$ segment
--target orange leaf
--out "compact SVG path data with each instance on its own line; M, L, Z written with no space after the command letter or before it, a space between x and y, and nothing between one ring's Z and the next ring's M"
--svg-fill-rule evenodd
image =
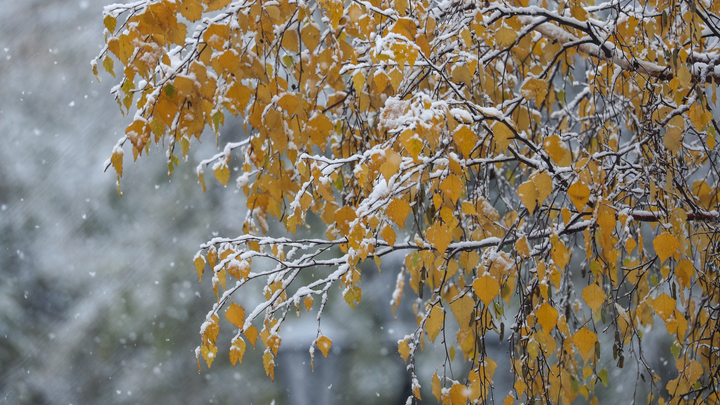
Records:
M588 354L594 349L595 344L597 341L597 335L586 327L585 326L573 335L573 342L580 352L583 358L586 359L588 358Z
M440 254L444 254L447 248L452 241L453 240L453 236L449 229L448 225L442 224L438 221L433 224L426 232L426 238Z
M671 297L664 293L652 300L652 304L653 308L657 314L662 320L666 321L672 316L675 310L676 305L676 301Z
M458 199L463 192L464 186L463 182L455 175L449 175L444 179L440 185L440 189L442 190L443 194L447 196L451 199L453 203L456 203Z
M606 299L606 295L603 289L598 285L593 283L584 288L581 295L583 299L588 305L592 309L593 313L604 303Z
M325 336L320 336L315 342L315 343L318 347L324 356L325 357L327 357L329 350L331 347L332 343L331 339L330 339Z
M585 206L589 200L590 193L590 189L581 181L577 181L568 188L567 192L568 196L578 211L582 212Z
M680 246L677 238L669 233L665 232L665 233L659 235L654 239L653 243L656 253L660 259L661 264L662 263L669 258L677 253Z
M246 345L245 341L240 337L236 337L238 338L233 339L232 344L230 350L230 356L231 363L234 367L238 362L241 363L246 349Z
M541 326L543 330L546 334L550 333L557 323L558 319L558 311L551 305L547 301L540 306L540 307L536 309L535 314L538 322Z
M493 299L500 293L500 284L492 275L486 274L476 279L473 283L473 289L475 293L482 302L487 306L488 306Z
M428 334L429 341L434 341L438 334L443 329L444 317L444 312L442 308L438 306L433 306L425 324L425 328Z
M388 205L385 212L388 216L388 218L397 224L403 229L408 215L410 210L410 205L406 201L398 199L393 199Z
M244 324L244 319L245 315L243 307L235 303L231 303L230 307L226 310L225 315L226 318L230 323L239 328L242 328Z

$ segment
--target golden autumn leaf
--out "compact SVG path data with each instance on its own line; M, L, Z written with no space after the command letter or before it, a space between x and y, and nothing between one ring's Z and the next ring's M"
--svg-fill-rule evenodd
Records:
M605 301L607 297L603 289L597 284L594 283L589 285L582 290L582 298L591 309L595 313Z
M585 183L580 180L578 180L569 187L567 192L570 199L574 205L578 212L582 212L586 204L588 203L590 194L590 190Z
M271 352L270 349L266 349L263 355L263 365L266 373L274 382L274 376L275 364L274 357Z
M543 144L544 148L552 160L561 166L569 166L572 160L572 156L570 152L565 144L556 133L543 140Z
M328 357L327 356L332 345L332 340L325 336L320 336L317 340L316 338L315 344L320 350L324 357Z
M385 162L381 165L380 169L386 181L390 181L391 177L399 172L399 168L402 161L401 156L392 149L385 149Z
M553 188L553 182L551 177L546 171L542 171L531 176L532 181L535 186L537 194L537 200L540 205L552 194Z
M518 188L518 195L523 203L531 214L534 212L538 204L539 195L538 192L537 187L532 180L528 180L520 185Z
M559 311L547 302L544 302L540 307L535 310L535 317L545 333L550 333L557 323Z
M425 330L427 331L428 337L430 341L434 341L437 336L443 328L444 322L445 317L443 308L434 305L431 309L425 325Z
M448 225L436 222L427 230L426 237L427 239L437 251L443 254L453 239L453 236L448 226Z
M475 302L469 295L464 295L461 297L456 299L450 303L450 307L452 312L456 319L461 329L468 327L472 318L474 312L474 308Z
M229 180L230 174L230 170L228 166L223 162L217 165L214 170L214 174L216 178L223 186L227 186Z
M440 184L440 188L443 192L443 194L450 198L453 203L456 203L461 194L463 188L463 184L459 177L455 175L448 175Z
M589 354L594 353L594 348L597 341L597 334L586 327L583 327L575 333L572 337L573 343L577 348L581 354L582 357L587 361Z
M435 372L432 378L431 383L432 393L440 403L441 398L442 390L440 378L438 377L437 372Z
M403 229L405 228L405 223L410 211L410 205L406 201L399 199L393 199L388 205L385 211L389 219L393 221Z
M255 347L255 343L259 335L256 327L252 325L249 326L249 327L245 329L244 333L245 335L248 339L251 344Z
M238 337L233 339L230 350L230 357L231 363L234 367L238 362L241 364L243 359L246 348L246 343L242 337Z
M676 237L671 234L667 232L664 232L653 239L653 244L655 251L659 258L661 263L666 261L669 258L677 254L680 246L679 242Z
M225 312L225 316L228 321L235 326L242 329L244 325L244 321L245 315L243 307L233 302Z
M674 152L678 152L682 150L683 132L680 128L673 126L668 126L663 137L663 142L665 146L669 151Z
M405 362L407 363L408 358L410 353L410 348L406 339L405 339L398 341L398 351Z
M497 146L501 151L505 151L514 135L511 129L505 123L497 122L493 125L493 135Z
M492 300L500 294L500 284L493 276L486 274L474 280L472 285L475 295L488 307Z
M687 259L683 258L678 262L676 266L675 271L678 281L680 285L686 288L690 288L691 286L692 277L694 276L696 271L691 261Z
M666 294L662 293L657 297L653 299L651 303L653 308L658 316L662 319L667 322L669 318L673 315L676 307L676 302L673 298Z
M469 157L476 144L476 137L472 130L464 125L460 125L455 131L453 135L453 139L465 158Z
M504 26L499 28L496 32L495 38L498 46L505 48L510 46L514 43L518 36L517 32L509 27Z

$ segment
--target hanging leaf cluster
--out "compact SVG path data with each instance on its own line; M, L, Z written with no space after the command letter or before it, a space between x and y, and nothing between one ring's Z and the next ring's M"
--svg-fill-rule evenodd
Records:
M424 384L441 403L453 405L489 401L571 404L578 395L597 405L594 387L609 380L607 366L636 368L637 383L649 386L650 396L635 401L654 403L718 403L720 327L718 173L716 88L720 80L720 2L706 0L564 1L384 0L145 0L104 9L105 45L94 63L120 79L111 92L132 121L107 162L122 177L124 149L136 159L158 145L166 149L169 174L199 141L214 135L220 149L197 166L198 182L206 189L207 169L223 187L233 182L246 196L247 209L240 237L216 238L204 244L193 261L200 279L208 272L217 301L202 326L197 356L208 365L229 343L216 341L222 318L238 332L229 344L231 363L242 362L247 343L262 342L265 372L273 378L284 319L289 312L317 311L318 335L311 345L327 356L332 343L319 325L330 294L338 292L353 309L361 302L363 263L372 261L385 271L397 271L397 288L390 301L395 310L408 290L420 298L414 306L417 328L398 343L398 352L407 363L415 398ZM676 375L665 384L649 365L641 345L644 333L654 327L672 335ZM495 397L491 385L498 365L486 352L486 340L497 335L508 342L514 390ZM446 358L428 382L417 377L416 357L428 341L444 345ZM262 303L247 311L232 299L255 280L264 284ZM239 142L226 142L221 134L228 114L241 118L246 135ZM395 251L404 254L403 268L383 265L383 259ZM469 363L469 374L451 373L452 360Z

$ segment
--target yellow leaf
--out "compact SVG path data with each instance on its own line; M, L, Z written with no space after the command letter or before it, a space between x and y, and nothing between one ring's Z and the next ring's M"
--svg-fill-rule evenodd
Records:
M583 299L588 305L592 310L594 314L606 300L606 295L603 289L598 285L593 283L584 288L581 294Z
M570 166L572 162L572 156L570 152L567 148L565 144L556 133L544 139L543 145L548 154L548 156L560 166Z
M303 302L307 312L308 311L310 310L312 306L314 301L312 297L311 296L307 296L303 301Z
M123 172L123 159L124 153L122 149L117 146L113 151L112 157L111 158L111 162L118 176L122 176Z
M566 266L570 259L570 252L562 241L558 240L554 243L551 253L551 256L553 260L555 265L561 270Z
M202 280L202 276L204 273L206 261L205 261L204 257L199 254L198 254L196 258L194 260L194 266L201 282Z
M490 303L500 292L500 284L494 277L489 274L485 274L474 281L472 286L474 292L483 303L488 307Z
M284 49L294 52L299 52L299 39L297 31L293 29L294 30L287 30L283 35L281 44Z
M663 142L668 151L675 153L682 150L683 132L680 128L671 125L666 127L667 128L663 137Z
M444 179L440 185L440 188L445 196L449 197L453 203L456 203L458 199L462 193L464 186L463 182L455 175L449 175Z
M553 188L553 184L552 179L546 171L542 171L533 175L531 178L535 185L538 197L538 203L542 204L545 200L552 192Z
M690 86L692 78L691 74L688 68L685 64L681 64L677 72L677 77L684 88L688 88Z
M319 43L320 33L319 29L313 24L305 24L301 31L301 36L303 41L308 49L313 49L317 48Z
M206 361L208 368L211 368L211 365L215 358L218 350L216 346L212 344L207 344L202 346L201 350L201 354Z
M381 165L380 170L387 182L391 177L399 172L399 167L402 161L402 157L391 148L385 149L385 162Z
M214 172L216 178L223 186L227 186L229 180L230 174L230 170L225 162L222 162L215 167Z
M538 203L538 192L535 184L532 180L528 180L520 185L518 188L518 195L523 203L531 214L533 214Z
M535 314L537 321L541 326L543 330L546 334L550 333L557 323L558 319L558 311L551 305L547 302L544 302L540 307L536 309Z
M274 357L270 351L269 349L266 349L263 355L263 363L266 374L267 375L274 381L274 370L275 366Z
M398 342L398 350L401 356L406 363L407 363L408 358L410 353L410 348L407 340L402 340Z
M353 77L353 84L354 88L357 93L361 93L365 83L365 75L361 72L357 72Z
M546 98L548 91L548 85L546 81L539 79L531 78L524 81L522 86L521 91L522 96L527 100L535 100L537 106L540 106Z
M438 306L433 306L425 324L425 328L428 334L429 341L434 341L438 334L443 329L444 319L444 312L442 308Z
M652 306L655 311L660 318L666 321L672 316L675 310L676 305L676 301L671 297L664 293L652 300Z
M230 350L230 357L231 363L234 367L238 362L242 364L243 357L246 349L246 343L242 337L238 337L232 340L232 344Z
M246 279L250 273L251 267L248 261L244 260L239 261L237 260L232 260L228 265L228 273L232 276L241 281Z
M464 125L460 125L456 130L453 135L453 139L461 152L465 158L469 157L476 144L476 137L472 130Z
M496 31L495 35L496 43L501 47L506 48L513 45L518 36L517 32L509 27L503 26Z
M258 333L257 328L252 325L250 325L245 331L244 333L245 335L253 346L254 348L255 346L256 340L258 336Z
M203 35L203 40L212 48L218 51L222 51L225 44L228 40L230 29L227 25L223 24L211 24L206 30ZM219 0L224 1L226 0Z
M660 263L662 263L672 256L678 253L678 250L680 246L678 241L676 237L667 232L666 232L659 235L654 239L653 244L656 253L660 259Z
M410 211L410 205L406 201L399 199L393 199L388 205L385 211L389 219L393 221L403 229L408 215Z
M523 235L523 237L517 240L515 244L515 248L518 254L523 258L529 258L530 256L530 249L529 245L527 241L527 237Z
M474 310L475 301L468 295L464 295L450 303L450 307L452 312L456 319L461 329L467 328L469 326Z
M493 135L496 145L504 152L510 144L510 140L514 137L512 130L505 124L501 122L497 122L492 127L493 131Z
M335 225L340 232L341 236L348 236L350 231L350 223L354 221L357 217L357 216L353 208L349 206L345 206L335 212L334 218L335 222Z
M439 376L438 378L437 372L435 372L432 377L431 386L433 395L437 398L438 402L440 402L440 400L442 392L441 382Z
M390 225L385 225L382 230L381 233L382 238L391 246L394 246L396 238L396 234Z
M239 328L242 328L244 324L244 319L245 315L243 307L233 302L227 310L226 309L225 316L230 323Z
M586 327L585 326L573 335L573 342L580 352L583 358L583 359L587 360L588 356L592 351L594 354L594 347L597 340L597 335Z
M440 221L437 221L427 230L426 234L426 238L441 255L444 254L447 248L452 241L453 237L452 232L451 233L447 224L441 224Z
M113 33L115 29L117 21L116 18L109 14L104 17L103 21L106 28L110 33Z
M297 97L294 93L286 93L277 101L277 105L289 114L291 115L296 113L299 104Z
M467 401L466 393L467 389L466 389L465 385L455 382L452 386L450 390L450 397L452 405L466 405Z
M183 0L183 1L180 7L180 12L182 16L191 22L194 22L198 20L202 17L203 7L197 0Z
M416 36L417 28L415 23L412 19L403 17L398 19L392 29L392 32L402 35L409 39L409 40L414 41Z
M206 6L207 7L206 11L209 12L219 10L225 7L229 4L230 4L231 0L203 0L203 2Z
M315 342L315 343L325 357L327 357L329 350L331 347L332 343L331 339L330 339L325 336L320 336Z
M578 180L569 187L567 191L568 196L573 203L576 208L578 212L582 212L589 199L590 194L590 190L584 182Z
M675 269L675 273L678 281L681 287L690 288L691 286L691 280L695 273L695 269L691 261L687 259L683 258L678 263Z

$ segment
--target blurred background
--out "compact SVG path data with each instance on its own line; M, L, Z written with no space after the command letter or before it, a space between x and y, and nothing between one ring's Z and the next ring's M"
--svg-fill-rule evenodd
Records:
M101 71L99 84L92 74L90 64L103 44L102 10L107 0L26 0L0 2L0 234L0 403L15 404L220 404L403 403L410 385L397 349L397 340L410 331L410 325L394 322L386 289L394 288L395 274L368 272L362 305L351 315L347 304L331 306L323 322L323 332L333 340L333 352L327 359L315 357L315 373L311 373L309 349L316 329L313 313L285 325L275 384L264 374L260 351L248 350L243 364L232 368L227 357L232 327L223 320L219 340L219 357L209 371L202 361L203 372L199 375L194 349L200 343L199 328L215 300L209 277L200 285L191 261L200 244L215 236L236 236L245 211L244 197L233 187L224 188L212 179L204 195L193 171L199 160L215 154L212 139L196 149L189 162L180 165L169 180L162 147L133 164L128 152L120 197L116 191L114 171L103 172L104 164L129 121L108 92L117 80ZM231 137L241 137L241 125L231 122L223 132Z
M244 197L233 187L224 188L210 178L204 195L193 171L199 160L214 154L214 141L194 148L189 161L180 165L169 180L162 148L132 164L128 152L122 184L123 196L117 194L113 170L103 173L104 163L130 120L123 116L108 91L117 81L104 72L98 84L89 65L103 44L102 9L108 0L7 0L0 3L0 175L0 403L15 404L369 404L402 404L410 393L409 377L397 350L397 341L414 329L409 287L396 322L388 304L402 258L384 258L382 275L370 266L363 274L363 300L354 313L336 294L323 319L323 333L334 341L330 357L315 357L315 372L311 374L309 346L315 336L314 313L286 322L274 384L264 374L260 352L249 348L242 366L231 367L227 355L232 329L223 319L219 341L219 359L199 375L194 350L200 341L199 327L215 300L208 278L199 286L191 261L200 244L215 236L236 236L245 211ZM507 377L507 345L489 338L491 355L499 364L495 390L499 401L507 395L512 383ZM427 382L442 360L443 350L426 350L421 356L420 382ZM633 383L622 384L622 375L611 374L611 388L604 396L632 395ZM242 136L240 122L229 122L223 133L230 138ZM423 387L424 402L436 403L430 392ZM468 373L461 366L454 378L463 379Z

